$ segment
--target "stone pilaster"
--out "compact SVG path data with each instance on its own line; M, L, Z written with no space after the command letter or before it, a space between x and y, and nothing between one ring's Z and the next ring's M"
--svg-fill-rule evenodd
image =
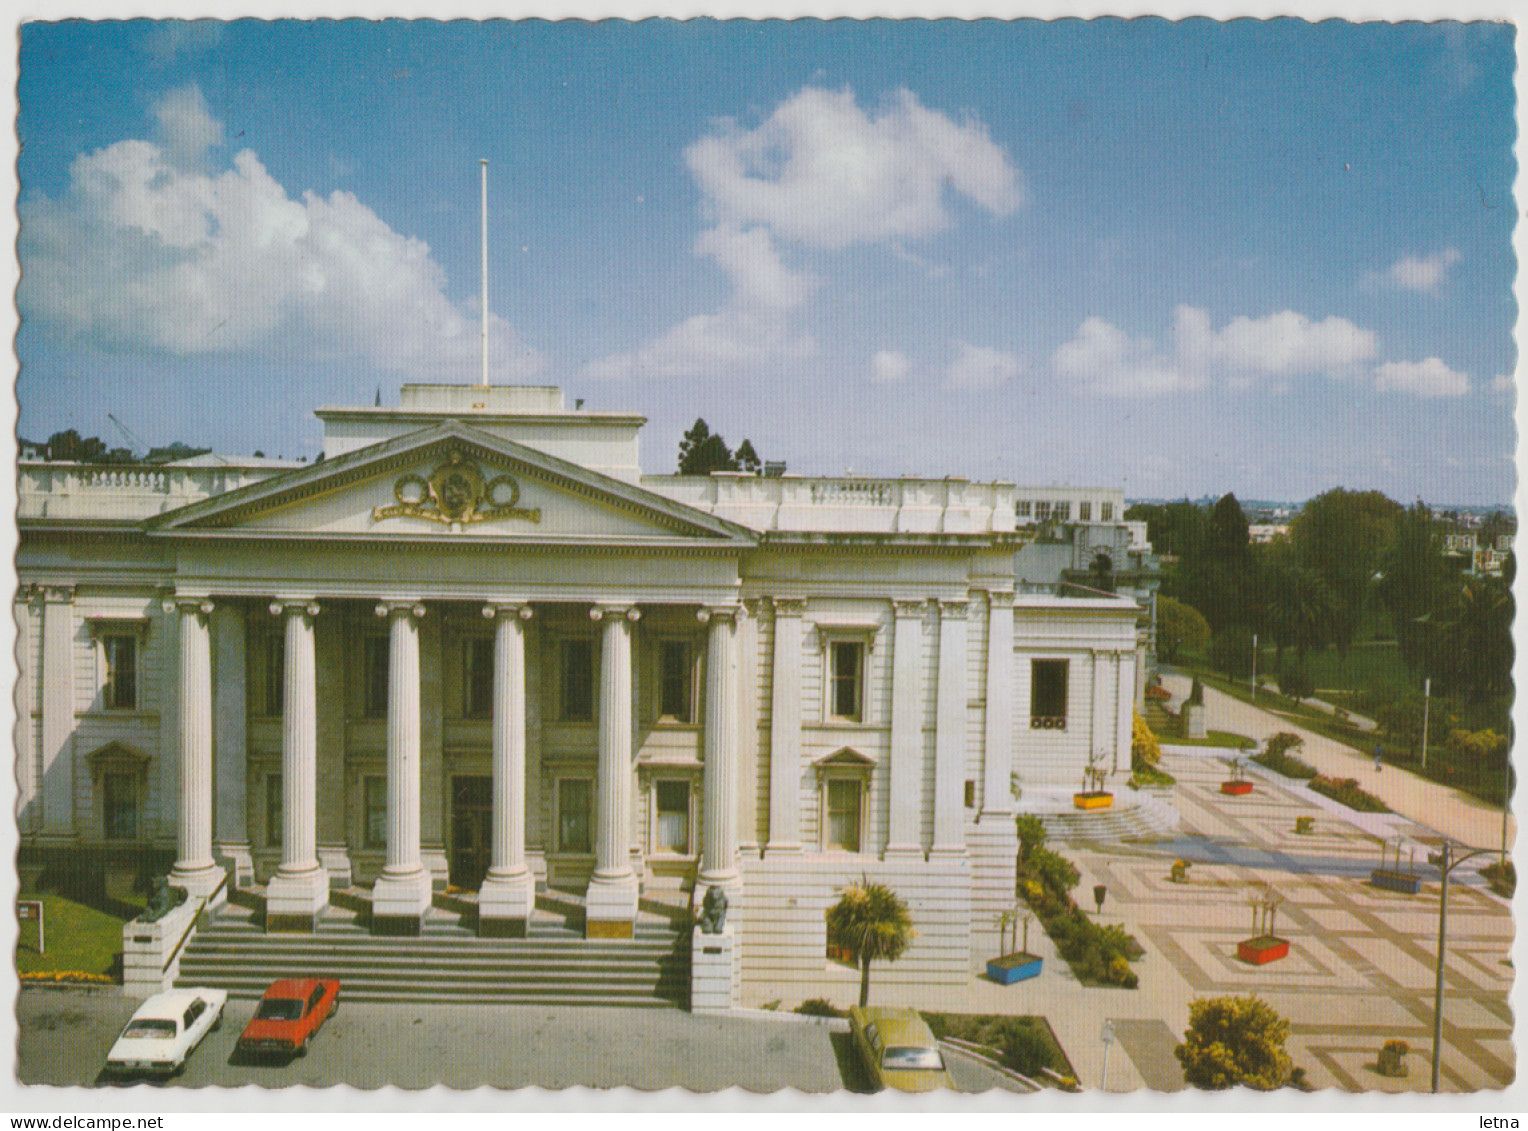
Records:
M41 733L41 836L51 841L71 840L75 837L73 742L74 720L74 589L70 586L48 586L43 591L42 628Z
M389 674L387 732L388 807L386 863L372 890L372 929L379 934L417 934L431 898L431 877L420 858L420 701L418 621L426 612L422 603L377 604L376 614L389 619Z
M214 606L208 598L165 601L166 612L179 612L179 750L180 788L177 835L177 858L170 875L171 884L184 888L191 899L210 898L216 892L222 895L221 883L225 873L216 865L212 853L212 702L209 618Z
M524 937L534 906L534 878L526 862L526 771L527 723L525 623L531 616L531 609L524 605L491 605L483 608L483 615L495 621L492 740L493 748L493 806L490 868L479 893L479 934L490 937Z
M632 717L632 683L631 630L640 613L635 608L597 607L590 612L593 619L602 622L601 679L599 695L596 862L586 898L586 930L589 937L631 937L637 912L638 882L631 865Z
M284 674L282 728L283 758L283 818L282 861L267 887L266 929L274 931L311 931L328 898L328 875L320 865L316 850L316 791L317 787L316 668L314 621L320 611L317 602L273 602L271 613L284 618Z
M928 605L922 600L899 600L894 602L890 750L890 778L886 857L922 855L920 827L923 743L923 619Z
M220 604L212 613L214 749L216 789L214 821L214 856L230 873L233 887L245 886L253 881L253 865L246 810L247 756L247 693L246 670L247 629L244 609Z
M697 901L703 897L703 888L719 885L735 889L739 881L737 866L737 835L738 745L737 708L738 704L736 630L737 608L702 609L699 616L708 627L704 745L703 812L703 841L702 860L695 892Z
M797 853L801 852L800 829L801 749L801 686L802 618L806 600L798 598L777 598L773 601L774 619L772 658L769 789L769 831L766 853Z
M1013 813L1011 775L1015 736L1013 729L1014 660L1013 653L1013 592L989 590L986 685L985 692L986 712L984 738L984 770L982 806L979 822L991 820L1010 824Z
M935 742L935 771L933 853L961 852L964 848L963 825L963 782L966 763L968 602L964 600L939 601L940 615Z
M38 628L41 595L34 586L21 587L14 603L17 631L14 655L17 663L16 720L13 737L15 747L18 794L16 808L18 831L31 834L37 829L40 797L38 768L36 761L37 736L34 709L37 693L32 647Z

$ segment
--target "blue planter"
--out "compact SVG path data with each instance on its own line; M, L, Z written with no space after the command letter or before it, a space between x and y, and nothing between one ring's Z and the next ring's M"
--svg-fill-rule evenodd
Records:
M1376 869L1371 872L1371 884L1376 887L1406 894L1417 894L1423 878L1417 874L1392 871L1384 869Z
M1044 958L1027 954L1016 954L988 961L986 965L988 977L999 984L1008 985L1035 977L1040 974Z

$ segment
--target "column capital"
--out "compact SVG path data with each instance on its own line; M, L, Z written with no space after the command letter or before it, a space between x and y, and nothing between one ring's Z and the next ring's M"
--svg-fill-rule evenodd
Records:
M376 616L385 617L398 614L409 615L416 619L422 619L426 612L426 608L422 601L379 601L376 605L374 611Z
M967 615L969 607L969 600L965 598L957 599L940 599L937 603L942 617L963 617Z
M921 617L927 612L928 600L921 599L894 599L892 603L894 614L897 618L902 619Z
M501 616L506 617L516 616L523 621L531 620L534 612L528 602L508 601L506 602L492 602L485 604L481 611L482 615L485 619L493 620Z
M171 596L162 600L161 607L166 614L177 612L186 613L199 613L203 615L208 615L214 610L214 605L209 597Z
M778 596L770 598L771 605L776 616L799 617L804 614L807 598Z
M277 598L270 601L269 608L271 615L277 617L294 614L315 617L320 613L321 607L315 599L310 598L304 599L300 598L290 599Z
M696 617L700 623L705 624L713 619L724 620L735 620L739 615L741 610L736 605L718 605L714 606L703 606L697 612Z
M1013 604L1015 593L1011 590L987 590L989 607L1002 608L1011 608Z
M619 605L607 604L605 605L595 605L590 611L590 619L597 622L608 616L614 619L618 619L623 616L630 622L635 623L641 618L641 610L636 605Z

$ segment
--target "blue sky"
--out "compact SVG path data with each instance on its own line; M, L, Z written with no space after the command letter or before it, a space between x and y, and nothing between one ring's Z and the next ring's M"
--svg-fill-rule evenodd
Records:
M589 407L643 411L646 470L671 471L680 434L696 417L804 473L947 474L1030 483L1122 484L1132 498L1220 493L1299 500L1337 485L1444 503L1507 503L1515 490L1512 33L1504 24L1074 22L594 23L36 23L23 26L20 63L20 433L37 439L67 426L117 442L109 411L151 445L179 439L233 452L312 456L319 448L317 404L393 402L403 381L476 379L479 157L490 160L490 285L494 380L561 385Z

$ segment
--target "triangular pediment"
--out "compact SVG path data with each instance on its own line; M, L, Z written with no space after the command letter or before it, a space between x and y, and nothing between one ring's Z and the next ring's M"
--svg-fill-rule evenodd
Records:
M633 485L449 419L439 424L325 461L289 471L262 482L155 517L147 525L153 534L296 538L379 539L446 537L477 540L607 544L709 543L748 545L755 539L745 528Z
M869 769L876 764L874 759L850 747L844 747L814 761L813 766L820 771L826 769Z

